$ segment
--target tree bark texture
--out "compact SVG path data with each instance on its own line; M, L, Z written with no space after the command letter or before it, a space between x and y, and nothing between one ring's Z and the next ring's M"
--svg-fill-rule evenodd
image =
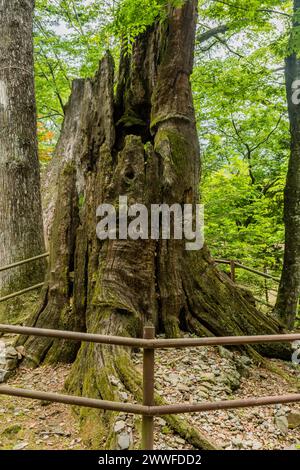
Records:
M34 4L34 0L0 0L0 7L0 169L0 267L8 264L44 253L45 249L44 244L40 189L39 164L37 150L36 125L36 113L34 83L32 25ZM45 261L39 261L0 273L0 291L1 295L27 287L43 281L45 273Z
M286 59L285 67L286 85L286 90L290 123L291 147L289 163L284 196L285 247L283 268L281 278L275 310L280 320L289 328L293 328L297 313L300 291L300 105L293 98L293 94L295 90L293 86L296 80L300 81L300 60L295 52ZM299 14L300 8L300 0L294 0L294 12ZM294 21L293 28L299 28L299 21Z

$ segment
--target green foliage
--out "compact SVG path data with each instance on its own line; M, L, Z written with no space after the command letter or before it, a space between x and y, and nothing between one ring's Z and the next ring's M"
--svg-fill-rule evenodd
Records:
M213 37L203 45L198 45L193 81L194 96L202 155L203 170L201 191L205 209L206 240L216 258L234 259L263 271L266 267L270 273L279 276L281 267L284 243L283 208L283 195L289 152L289 141L288 120L285 91L283 58L287 53L287 37L290 25L291 2L231 1L202 2L201 30L204 32L215 25L212 20L229 25L225 34ZM237 270L238 281L255 287L260 294L265 287L265 281L244 271Z
M80 0L37 0L34 24L34 32L36 64L36 87L38 110L38 117L45 127L58 133L64 116L64 109L71 91L72 79L80 77L84 78L93 74L97 68L99 58L105 49L105 44L100 15L101 9L98 1L94 0L86 4Z
M149 25L153 24L156 19L164 17L166 12L167 0L142 0L140 3L132 0L122 0L117 3L115 11L115 18L111 25L111 31L116 37L120 37L123 44L127 45L128 51L131 51L133 42L136 36L144 32Z
M47 132L52 132L57 140L64 115L65 106L70 94L73 79L90 77L94 75L98 67L99 60L107 48L111 51L117 63L121 44L130 54L134 39L156 20L163 19L167 10L167 5L180 6L183 0L142 0L138 2L134 0L91 0L87 1L79 0L36 0L36 6L34 24L36 92L38 112L39 128ZM44 150L40 145L40 154L44 155ZM41 134L40 139L45 143Z
M230 164L226 164L219 170L206 177L203 185L204 199L206 210L206 237L211 248L215 255L227 259L234 259L239 260L248 265L260 267L267 266L275 270L279 268L282 254L283 233L282 214L282 195L284 183L284 176L283 174L265 194L259 185L252 185L249 177L247 164L236 157Z

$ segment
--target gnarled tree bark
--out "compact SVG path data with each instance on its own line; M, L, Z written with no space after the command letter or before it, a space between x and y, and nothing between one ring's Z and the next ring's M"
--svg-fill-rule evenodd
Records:
M36 131L36 112L34 86L33 46L32 31L34 0L1 0L0 5L0 28L1 32L0 45L0 186L1 190L0 203L0 267L44 253L45 249L44 243L40 188L40 181ZM25 288L43 281L46 267L45 262L42 260L0 273L0 296Z
M31 320L34 326L73 329L112 335L140 336L144 323L153 323L160 332L172 337L179 336L182 329L202 335L223 335L277 333L282 329L275 320L266 317L255 308L248 295L217 269L206 246L200 251L187 251L183 240L117 240L99 241L96 236L96 210L100 203L108 202L117 206L119 195L127 195L129 204L137 202L147 205L155 203L198 203L199 150L190 80L192 69L197 6L196 0L188 0L182 8L169 7L167 20L150 28L136 40L131 56L122 55L116 97L113 92L114 78L114 65L109 53L101 61L99 70L94 80L76 81L66 114L64 127L59 145L62 161L52 237L49 280L40 307ZM37 365L43 361L76 360L68 383L68 389L74 393L110 399L116 398L110 383L110 375L118 375L130 390L139 396L140 380L130 361L130 354L121 348L83 344L78 352L79 345L42 338L28 338L25 342L28 363ZM110 447L114 445L107 431L114 418L113 414L82 411L85 432L95 444ZM198 447L214 448L202 435L183 426L173 417L169 417L171 425ZM259 352L275 356L288 357L288 347L274 345L266 347L262 345Z
M293 92L297 91L298 85L296 81L300 81L300 61L297 50L285 60L286 91L290 124L291 144L289 163L284 196L285 249L283 266L278 294L275 308L275 312L280 320L285 324L287 328L293 328L297 314L300 292L300 108L297 95L293 100ZM300 25L299 21L300 1L294 0L294 10L295 18L293 24L291 39L291 43L296 33L295 31Z

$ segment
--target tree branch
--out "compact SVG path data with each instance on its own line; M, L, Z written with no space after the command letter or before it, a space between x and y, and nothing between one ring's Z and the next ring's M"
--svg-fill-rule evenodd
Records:
M264 139L251 149L251 153L252 152L258 148L260 146L268 141L271 136L277 129L280 123L283 116L283 114L281 114L275 126L270 132L265 139Z
M291 15L287 13L276 10L268 9L260 9L256 11L261 12L276 14L284 16L288 18L292 18L292 15Z
M201 43L205 42L211 38L216 36L218 34L223 34L228 31L230 25L224 24L210 29L209 30L199 34L196 38L197 42Z
M291 17L293 16L287 13L276 10L268 9L264 9L264 8L262 9L258 9L255 11L263 13L269 13L281 15L289 18L293 18ZM221 0L214 0L218 3L237 9L241 10L248 11L248 9L244 7L236 5L230 2L228 2Z

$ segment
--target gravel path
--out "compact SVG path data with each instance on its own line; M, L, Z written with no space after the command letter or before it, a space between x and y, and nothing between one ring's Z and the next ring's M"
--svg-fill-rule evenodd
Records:
M156 351L156 387L158 392L168 399L169 403L184 403L243 398L253 396L276 395L288 393L294 393L298 391L296 386L291 386L284 378L265 369L254 366L249 358L238 353L233 353L223 348L209 347ZM185 415L186 419L197 428L205 432L223 449L295 449L300 443L300 404L286 406L278 405L222 411L214 411ZM160 419L159 424L161 433L156 434L156 448L164 449L169 448L178 448L177 441L171 442L166 440L162 433L167 431L166 423ZM300 379L300 366L275 360L271 362L291 377ZM137 355L135 359L136 364L141 364L141 356ZM293 426L298 425L293 429L289 429L288 425Z
M249 358L238 353L215 347L204 347L174 350L156 351L156 390L167 399L169 403L184 403L241 398L252 396L271 395L297 392L296 386L291 386L284 378L265 369L254 366ZM204 432L223 449L294 449L300 447L300 404L284 406L280 405L225 411L214 411L183 416L194 426ZM0 449L86 449L80 437L78 419L69 406L58 404L51 404L14 397L0 396ZM34 370L20 368L16 376L12 377L7 383L11 386L57 392L63 391L64 382L70 370L70 366L60 365L56 367L45 366ZM137 448L138 440L135 430L135 424L140 424L140 418L124 414L119 414L115 428L117 441L120 449L131 447ZM155 418L155 449L193 449L182 438L171 431L163 418ZM292 377L300 379L300 366L273 360L273 364ZM118 379L112 376L111 383L119 393L120 401L135 402ZM135 353L132 358L137 368L141 369L142 361L142 353Z
M85 449L79 434L79 428L76 417L73 414L71 408L65 405L44 402L0 395L0 450L20 450L24 449L43 450L54 450ZM69 372L70 367L65 365L53 368L48 366L38 368L34 370L20 369L17 375L8 381L9 385L14 387L35 389L45 391L57 392L62 390L64 382Z

